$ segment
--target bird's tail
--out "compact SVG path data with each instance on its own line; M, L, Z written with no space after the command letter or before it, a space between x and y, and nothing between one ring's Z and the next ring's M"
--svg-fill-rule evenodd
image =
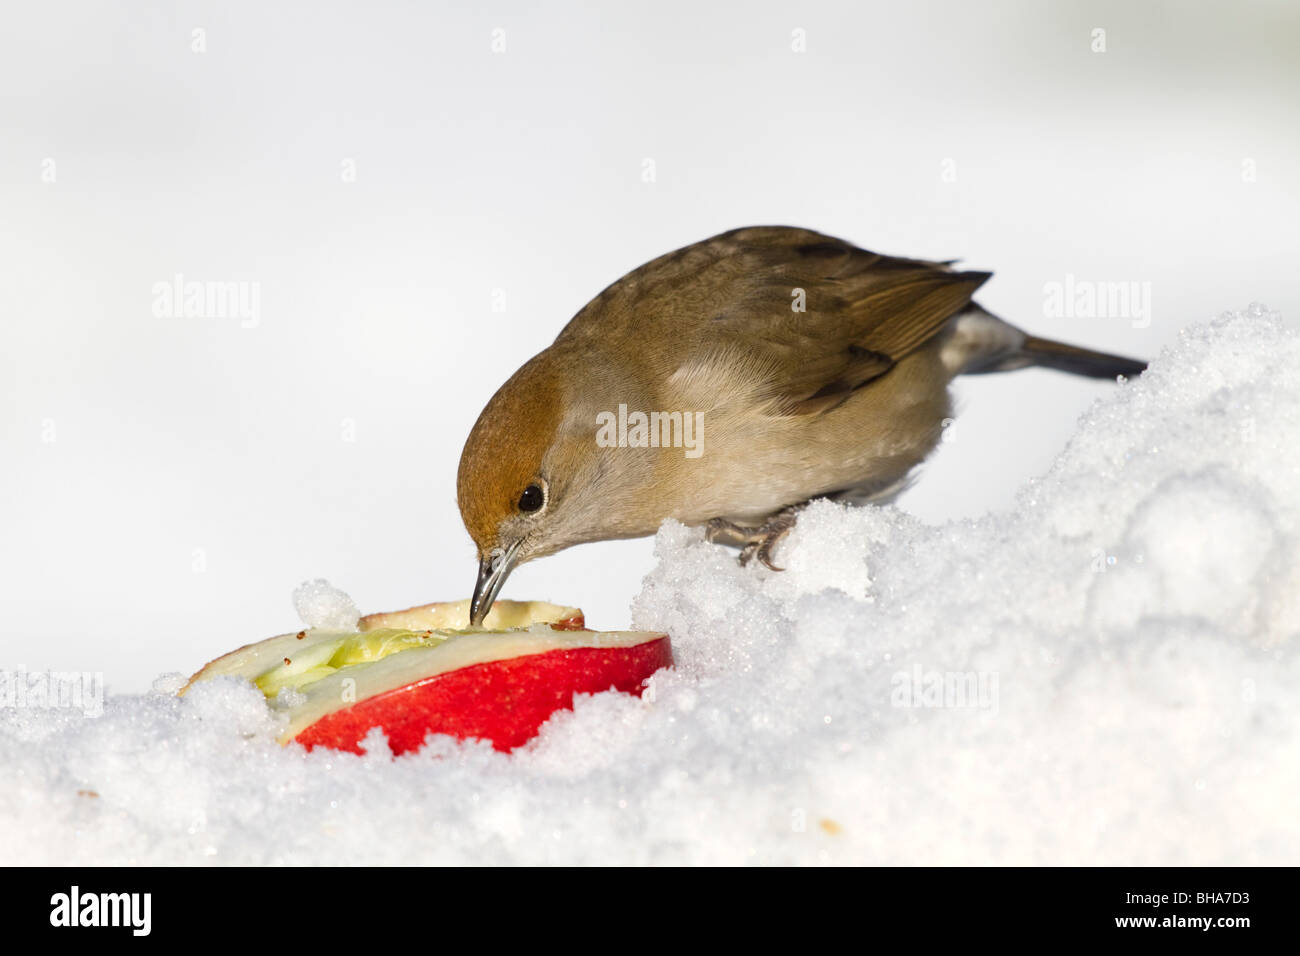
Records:
M1020 353L1029 360L1028 365L1049 368L1074 374L1097 378L1113 379L1120 375L1130 378L1135 377L1147 369L1147 362L1103 352L1096 351L1026 334Z
M1120 375L1131 378L1147 369L1147 362L1029 335L973 303L950 323L942 340L942 357L952 374L977 374L1007 371L1029 367L1043 367L1094 378L1113 379Z

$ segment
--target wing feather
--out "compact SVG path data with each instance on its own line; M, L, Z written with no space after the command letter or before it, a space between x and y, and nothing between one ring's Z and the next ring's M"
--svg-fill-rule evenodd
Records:
M591 301L562 332L556 343L582 348L634 348L644 353L646 340L663 344L652 359L671 371L690 367L696 375L701 361L713 356L764 374L755 392L775 414L819 414L843 402L855 390L886 373L901 359L926 343L965 307L991 273L953 270L952 263L880 255L817 232L789 227L750 227L725 233L662 256L623 277Z

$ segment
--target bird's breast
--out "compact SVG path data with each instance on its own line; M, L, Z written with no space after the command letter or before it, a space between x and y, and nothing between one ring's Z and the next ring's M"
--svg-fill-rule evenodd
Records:
M950 419L949 375L935 345L913 352L883 376L861 387L835 408L812 414L777 414L744 383L708 382L708 391L683 392L667 400L694 423L694 448L657 448L650 495L661 518L672 517L689 524L700 524L717 517L754 525L783 508L816 497L836 493L867 499L902 484L939 442L946 419Z

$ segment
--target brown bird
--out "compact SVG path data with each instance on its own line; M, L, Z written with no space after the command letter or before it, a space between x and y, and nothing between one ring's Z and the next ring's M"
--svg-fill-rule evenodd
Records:
M953 264L880 255L813 231L785 226L736 229L661 256L616 281L578 312L549 347L522 366L491 398L467 438L458 472L458 505L481 562L472 600L472 622L480 624L513 566L580 543L653 534L665 518L708 527L710 540L742 546L741 562L756 556L771 568L772 546L791 528L797 509L817 496L877 502L901 491L911 471L935 448L952 408L947 386L956 375L1045 367L1097 378L1137 375L1146 363L1031 336L974 304L971 297L992 273L954 270Z

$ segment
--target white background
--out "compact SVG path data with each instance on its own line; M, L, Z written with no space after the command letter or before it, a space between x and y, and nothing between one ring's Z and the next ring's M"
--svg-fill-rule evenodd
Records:
M5 3L0 48L0 666L104 671L112 690L142 690L160 671L188 671L225 649L296 625L288 594L302 578L327 576L368 611L469 596L476 565L455 504L454 476L463 439L489 395L596 292L644 260L733 226L807 225L885 253L945 258L996 271L980 302L1034 332L1149 358L1183 326L1256 299L1296 317L1300 47L1294 3L809 3L497 4L473 14L444 3ZM933 521L1009 506L1020 483L1052 462L1082 409L1109 385L1035 371L962 382L957 429L900 504ZM516 570L503 595L581 604L595 627L619 627L653 557L650 539L586 546ZM1048 318L1043 285L1066 278L1151 283L1154 322ZM261 320L156 318L151 287L179 273L191 280L259 282ZM1106 29L1106 52L1092 52L1094 28ZM806 53L792 51L793 30L806 30ZM206 30L206 53L192 51L194 29ZM506 311L492 311L493 289L505 290Z

